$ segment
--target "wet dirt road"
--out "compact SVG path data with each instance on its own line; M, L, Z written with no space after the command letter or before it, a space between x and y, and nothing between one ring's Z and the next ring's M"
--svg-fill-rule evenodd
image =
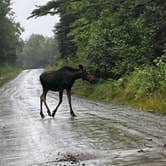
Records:
M86 100L76 97L72 97L73 108L78 117L74 118L71 118L67 101L65 94L63 103L54 118L46 116L46 119L41 119L39 112L39 97L41 93L41 87L39 81L39 75L43 71L39 69L37 70L25 70L15 79L0 88L0 166L52 166L56 165L63 166L67 165L84 166L89 165L96 166L166 166L166 116L149 113L141 111L137 111L123 106L107 105ZM58 101L58 97L57 93L49 92L47 100L52 111L55 107ZM44 113L46 114L46 109Z

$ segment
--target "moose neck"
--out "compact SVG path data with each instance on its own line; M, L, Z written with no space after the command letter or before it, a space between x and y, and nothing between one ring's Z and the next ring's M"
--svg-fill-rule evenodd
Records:
M74 81L78 79L82 78L82 72L80 71L76 71L78 72L73 73L73 79Z

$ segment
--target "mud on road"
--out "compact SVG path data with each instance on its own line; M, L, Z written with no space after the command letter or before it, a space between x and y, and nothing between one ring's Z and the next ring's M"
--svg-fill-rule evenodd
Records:
M136 110L119 105L108 105L87 100L73 96L72 98L73 108L78 117L74 118L71 118L67 101L65 94L63 103L54 118L46 116L46 119L41 119L39 112L39 97L41 93L41 87L39 81L39 75L44 70L40 69L35 70L25 70L16 78L0 88L0 166L50 166L59 165L63 166L67 165L84 166L105 166L166 166L166 116ZM58 101L58 93L49 92L47 99L48 104L53 111ZM46 109L44 113L46 114Z

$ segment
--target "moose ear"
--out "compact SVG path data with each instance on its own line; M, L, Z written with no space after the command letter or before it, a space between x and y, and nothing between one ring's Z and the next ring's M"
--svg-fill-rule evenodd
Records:
M84 67L83 69L83 65L79 64L80 71L81 69L83 72Z

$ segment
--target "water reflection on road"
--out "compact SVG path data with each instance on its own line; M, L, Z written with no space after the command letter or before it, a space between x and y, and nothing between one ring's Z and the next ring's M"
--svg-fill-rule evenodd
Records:
M93 102L73 96L72 99L73 107L77 116L76 118L72 119L69 112L69 108L65 94L64 97L64 101L54 118L46 117L45 119L41 120L39 113L39 97L41 93L41 87L39 81L39 75L44 70L40 69L34 70L25 70L15 79L3 86L0 90L0 165L5 166L25 166L30 165L37 166L72 165L97 165L101 166L105 165L118 166L129 166L127 165L142 166L144 165L149 166L166 166L166 149L164 145L166 144L166 116L133 110L119 105L109 105ZM47 98L48 104L52 110L55 107L58 101L58 94L50 91ZM44 113L46 114L46 109Z

